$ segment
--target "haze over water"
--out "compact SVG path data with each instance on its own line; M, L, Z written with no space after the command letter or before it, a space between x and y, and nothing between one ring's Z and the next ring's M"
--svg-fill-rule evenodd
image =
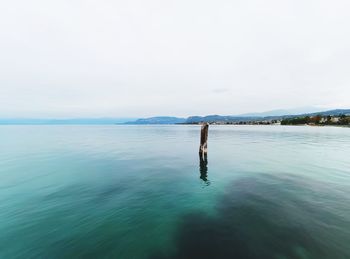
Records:
M164 258L350 258L350 132L348 128L322 127L234 126L209 126L208 161L200 161L198 156L199 126L0 126L0 258Z

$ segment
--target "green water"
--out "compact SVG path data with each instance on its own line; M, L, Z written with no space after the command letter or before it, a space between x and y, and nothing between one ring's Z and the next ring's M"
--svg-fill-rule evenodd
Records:
M207 161L200 161L198 156L199 126L0 126L0 258L156 258L322 258L350 258L350 129L326 127L223 126L211 126L209 130L209 152Z

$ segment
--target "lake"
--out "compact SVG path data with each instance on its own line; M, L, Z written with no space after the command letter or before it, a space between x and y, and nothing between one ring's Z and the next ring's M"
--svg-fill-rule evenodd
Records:
M333 127L234 126L209 126L208 158L200 160L198 154L200 126L86 126L45 126L0 126L0 258L116 258L120 259L229 258L350 258L350 129Z

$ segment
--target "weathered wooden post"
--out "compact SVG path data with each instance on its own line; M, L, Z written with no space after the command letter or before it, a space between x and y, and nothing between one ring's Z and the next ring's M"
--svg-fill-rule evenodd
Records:
M207 123L203 123L201 128L201 132L200 143L199 152L200 156L205 157L203 156L207 154L207 146L208 132L209 124Z

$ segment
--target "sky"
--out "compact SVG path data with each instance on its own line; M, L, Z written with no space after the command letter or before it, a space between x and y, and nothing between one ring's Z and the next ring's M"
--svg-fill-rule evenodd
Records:
M346 0L188 0L51 0L12 0L2 1L0 11L0 117L62 118L83 117L146 117L160 115L182 116L216 114L226 115L309 106L333 108L350 108L350 1Z

